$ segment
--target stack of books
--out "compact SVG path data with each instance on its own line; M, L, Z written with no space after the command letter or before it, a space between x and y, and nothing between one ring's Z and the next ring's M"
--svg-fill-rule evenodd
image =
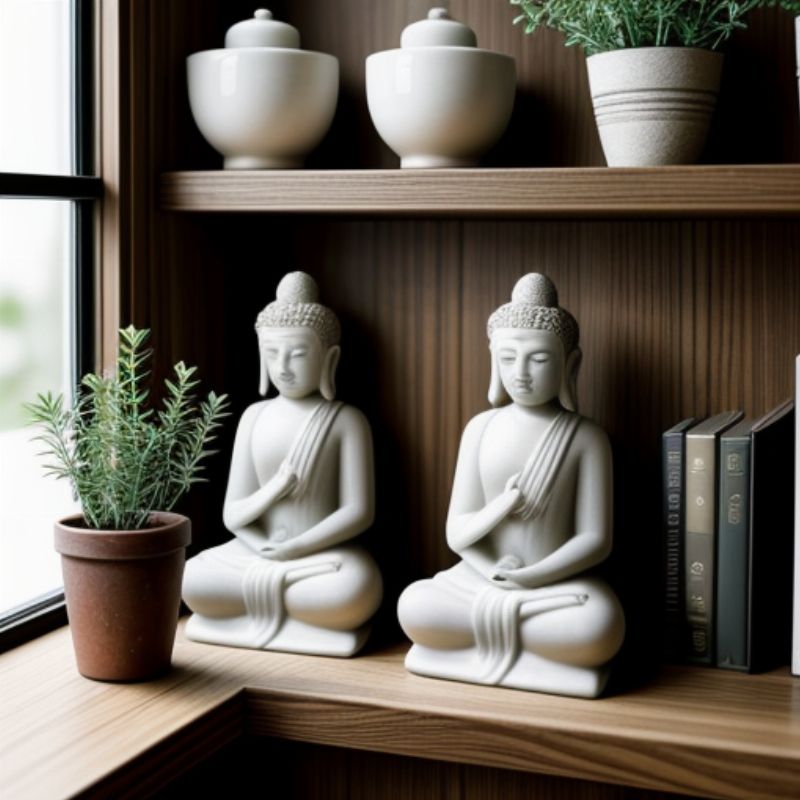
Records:
M667 654L674 659L750 672L760 672L789 662L791 653L792 563L794 524L794 404L789 400L757 420L745 419L740 411L728 411L705 420L687 419L665 432L662 438L664 502L665 582L665 626Z

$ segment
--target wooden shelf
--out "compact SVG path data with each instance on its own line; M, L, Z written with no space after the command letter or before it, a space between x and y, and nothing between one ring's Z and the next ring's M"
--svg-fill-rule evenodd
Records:
M700 166L625 169L592 168L293 171L190 171L165 173L161 181L161 207L171 211L255 212L383 216L466 216L512 218L539 217L597 217L800 216L800 164L784 165Z
M92 796L135 796L155 788L245 734L533 772L721 798L797 798L800 794L800 683L783 671L757 676L690 668L668 668L650 685L614 697L587 701L424 679L405 672L402 646L346 660L218 648L187 642L180 633L171 674L156 682L127 685L103 684L81 679L75 671L68 629L64 628L0 656L0 707L4 712L0 737L0 786L15 799L69 797L90 789Z

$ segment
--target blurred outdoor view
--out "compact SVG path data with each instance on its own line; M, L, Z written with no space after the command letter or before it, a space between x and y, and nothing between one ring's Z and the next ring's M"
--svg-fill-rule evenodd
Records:
M34 398L38 392L72 390L72 310L72 202L0 199L0 614L61 586L60 565L52 543L52 521L75 508L68 484L43 477L43 465L22 405ZM0 0L0 171L64 174L71 172L70 68L69 0Z

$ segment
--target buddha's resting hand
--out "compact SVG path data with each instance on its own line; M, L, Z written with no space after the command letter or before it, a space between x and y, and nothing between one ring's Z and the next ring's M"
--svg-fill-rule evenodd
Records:
M505 576L514 570L523 566L523 560L512 553L501 558L495 566L495 574L491 576L493 582L503 585L502 588L515 588L514 584L510 584Z
M512 569L497 569L497 576L521 588L535 588L559 582L584 572L600 563L608 556L610 547L610 537L606 536L602 530L589 529L575 534L557 549L537 562Z
M550 582L543 578L537 568L539 564L527 565L520 565L512 567L502 566L498 562L498 568L493 580L504 588L513 589L517 588L522 589L537 588L546 584Z
M269 541L261 547L260 554L264 557L272 560L283 561L293 560L307 554L304 548L300 548L293 544L291 540L285 540L282 535L283 531L279 529L274 536L274 540Z

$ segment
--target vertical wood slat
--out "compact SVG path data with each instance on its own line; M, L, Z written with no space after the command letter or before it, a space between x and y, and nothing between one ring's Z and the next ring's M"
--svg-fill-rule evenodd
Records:
M508 299L515 280L527 271L544 270L557 284L562 302L579 320L584 359L579 382L581 412L597 419L611 435L616 461L616 554L610 568L631 611L631 643L647 649L658 632L652 621L659 604L658 576L660 567L658 442L659 432L685 416L710 414L734 405L756 416L792 392L791 365L800 345L800 322L794 310L800 293L795 274L800 266L800 226L791 222L569 222L271 221L254 218L213 218L237 243L226 278L228 304L236 310L228 320L227 347L235 357L239 406L254 400L258 366L251 325L258 308L270 301L281 272L300 267L312 273L320 283L323 301L336 309L345 324L339 396L365 410L375 431L378 474L378 520L370 544L379 554L388 580L387 603L390 616L397 594L410 579L431 574L455 559L445 546L444 527L458 444L465 421L487 406L489 358L485 327L490 311ZM267 241L275 258L257 280L248 269L248 259Z
M485 406L488 359L484 330L487 313L507 297L516 277L533 268L551 273L582 326L586 355L580 383L583 409L606 425L617 450L618 487L630 482L653 498L655 440L659 431L680 417L738 403L758 414L790 391L788 360L799 343L791 307L798 290L792 279L784 292L779 278L797 266L797 225L790 222L361 222L189 217L158 212L154 200L155 176L164 168L212 165L215 159L193 126L186 101L184 59L191 51L219 45L226 25L253 12L243 1L201 14L186 0L136 10L131 40L132 80L132 274L127 308L133 320L154 326L158 378L180 357L198 365L209 386L233 392L237 412L253 399L257 368L251 320L270 297L281 274L291 268L306 269L319 277L326 298L358 340L346 340L341 375L342 396L364 407L374 424L378 446L380 522L390 533L375 530L392 589L453 561L444 543L443 528L460 431L467 419ZM317 159L329 166L380 166L395 163L374 136L363 99L363 59L368 52L395 45L404 24L428 10L419 2L395 3L355 0L334 4L295 0L275 9L302 28L305 46L335 52L342 61L343 111ZM552 92L548 134L556 145L527 158L511 140L498 149L501 158L516 164L539 163L599 163L580 56L549 35L525 38L510 22L511 7L465 0L453 4L452 12L474 24L483 43L517 55L522 91ZM653 541L636 533L655 519L654 507L642 500L632 504L618 497L618 571L642 562L655 569ZM224 486L232 425L221 442L226 454L211 466L210 498L195 501L198 544L222 537L217 506ZM743 301L744 329L727 316L743 285L752 283L754 294ZM783 36L791 22L772 13L762 37ZM761 158L789 153L762 143ZM790 128L796 115L781 109L782 118ZM739 58L749 52L745 33Z

